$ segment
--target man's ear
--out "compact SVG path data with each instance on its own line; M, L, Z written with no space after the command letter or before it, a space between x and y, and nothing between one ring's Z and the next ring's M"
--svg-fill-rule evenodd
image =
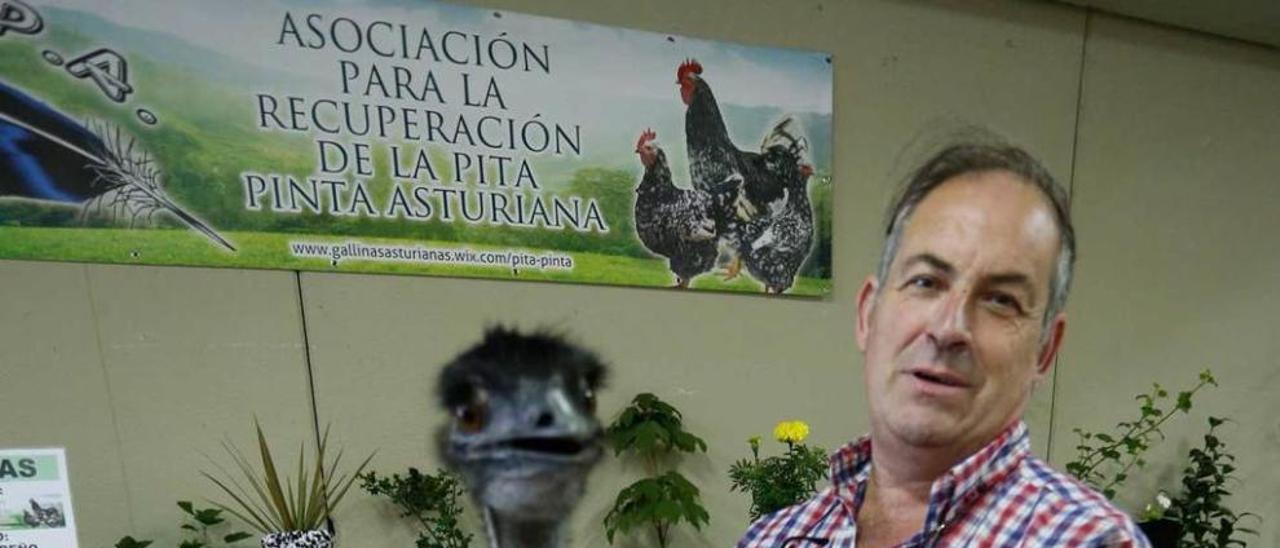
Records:
M1059 312L1049 324L1047 335L1041 347L1037 362L1036 374L1042 378L1048 374L1053 365L1062 343L1065 334L1066 324L1066 312Z
M856 338L859 349L865 353L869 334L870 321L876 301L878 288L878 282L875 276L871 275L866 278L859 291L857 301L857 315Z

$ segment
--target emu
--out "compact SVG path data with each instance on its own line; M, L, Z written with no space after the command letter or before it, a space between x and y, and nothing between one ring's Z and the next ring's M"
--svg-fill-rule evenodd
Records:
M455 357L442 371L437 385L440 402L453 419L438 431L438 451L447 465L463 477L474 499L482 509L490 548L551 548L563 545L563 523L584 492L587 474L602 456L602 427L595 415L596 391L602 386L608 369L596 355L566 341L563 337L543 331L526 335L501 327L487 329L483 340Z

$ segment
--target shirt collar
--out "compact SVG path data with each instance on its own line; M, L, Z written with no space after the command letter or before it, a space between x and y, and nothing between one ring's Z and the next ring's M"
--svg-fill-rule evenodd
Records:
M947 522L960 513L991 486L996 484L1014 470L1030 452L1030 441L1027 425L1019 420L1003 431L983 448L956 464L936 480L932 485L926 527L935 525L927 522ZM829 459L831 477L836 493L852 515L857 515L871 471L871 440L868 435L838 449Z

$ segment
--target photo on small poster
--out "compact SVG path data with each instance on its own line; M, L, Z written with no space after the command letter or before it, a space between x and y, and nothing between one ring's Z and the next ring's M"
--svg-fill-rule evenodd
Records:
M77 544L64 448L47 449L0 449L0 546L37 546L43 548L75 548Z

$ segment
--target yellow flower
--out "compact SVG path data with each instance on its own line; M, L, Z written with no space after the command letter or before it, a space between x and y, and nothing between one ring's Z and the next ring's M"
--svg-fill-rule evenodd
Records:
M773 433L776 440L781 442L790 443L801 443L806 439L809 434L809 426L803 421L781 421L775 428Z

